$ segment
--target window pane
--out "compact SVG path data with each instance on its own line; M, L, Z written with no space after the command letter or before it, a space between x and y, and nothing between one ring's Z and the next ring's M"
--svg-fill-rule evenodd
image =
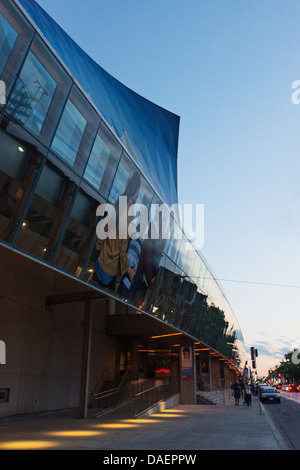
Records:
M51 147L56 152L71 166L73 166L75 161L80 144L87 122L86 120L74 105L71 100L68 100L62 116L61 120Z
M1 1L0 4L0 77L5 82L7 90L7 95L9 95L10 90L10 86L16 77L19 70L18 69L25 57L35 30L24 17L17 6L12 1Z
M102 122L97 136L83 177L96 189L100 191L103 196L107 198L115 173L117 164L120 158L122 151L122 149L120 145L103 122Z
M57 130L52 143L51 148L57 155L78 173L82 175L87 162L88 157L91 151L100 123L100 117L92 107L84 96L77 87L73 86L59 123Z
M32 145L20 140L0 129L0 139L1 143L0 158L0 238L12 242L19 226L22 220L22 215L40 166L44 156L38 149L36 145Z
M94 188L99 189L106 165L107 165L110 154L110 149L98 134L96 140L91 153L86 170L85 169L84 177Z
M77 187L76 182L71 180L67 175L65 175L48 162L45 166L40 176L36 190L22 227L17 243L18 246L40 258L50 261L55 253L61 233L68 215L69 210Z
M2 14L0 12L0 74L1 74L17 38L18 34Z
M78 276L80 276L84 267L93 242L96 236L96 210L99 204L99 201L91 197L83 191L81 189L77 195L71 214L56 261L56 265L69 272Z
M109 198L112 203L116 201L119 196L123 194L126 188L127 183L129 179L137 170L135 166L129 158L124 152L121 159L119 164L115 178L112 187Z
M17 82L13 90L7 105L6 111L16 119L20 123L37 135L40 134L43 124L57 85L55 81L48 72L42 65L34 54L30 50Z

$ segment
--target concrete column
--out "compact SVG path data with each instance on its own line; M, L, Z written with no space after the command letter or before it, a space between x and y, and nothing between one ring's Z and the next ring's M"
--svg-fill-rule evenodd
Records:
M108 315L115 315L115 309L116 303L115 299L109 299L108 302Z
M180 369L181 373L180 378L180 386L181 404L196 404L196 385L197 381L196 372L196 366L194 346L193 344L185 344L180 347ZM190 352L189 360L185 357L185 353L184 348L188 348Z
M88 398L89 377L90 369L91 340L92 332L92 321L91 302L89 301L85 303L85 317L84 321L83 342L82 362L80 384L79 410L79 418L85 419L87 418Z
M211 357L211 385L216 388L219 389L220 389L220 376L219 359L214 357Z

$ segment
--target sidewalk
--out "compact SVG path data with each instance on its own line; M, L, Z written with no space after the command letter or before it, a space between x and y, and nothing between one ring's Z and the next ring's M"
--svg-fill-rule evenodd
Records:
M234 405L233 399L227 398L226 405L180 405L162 412L153 414L143 419L134 419L123 416L120 410L114 415L107 415L99 419L91 418L86 420L78 419L76 414L70 412L55 414L51 413L19 419L3 419L0 423L0 449L69 450L104 450L110 452L120 450L126 451L142 450L146 451L157 450L167 451L188 450L280 450L286 449L282 438L271 421L265 406L261 406L257 397L252 397L252 406L243 406L242 401L238 407Z

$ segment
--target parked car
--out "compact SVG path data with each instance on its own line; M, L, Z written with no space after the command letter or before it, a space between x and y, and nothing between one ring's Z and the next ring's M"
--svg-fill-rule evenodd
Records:
M273 387L263 387L260 392L260 399L262 403L269 402L275 402L280 403L281 401L280 397L280 393Z

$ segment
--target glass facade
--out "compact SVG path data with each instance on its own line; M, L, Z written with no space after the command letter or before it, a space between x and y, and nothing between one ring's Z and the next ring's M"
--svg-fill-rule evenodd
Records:
M102 114L102 110L94 107L65 68L29 22L13 0L0 0L0 49L4 51L0 61L0 80L10 77L6 104L0 107L0 239L5 243L78 279L89 283L137 309L155 317L204 343L229 359L238 367L244 360L243 338L236 318L225 296L199 254L194 249L170 213L170 237L154 236L155 209L167 202L161 196L127 147L113 131ZM135 225L136 232L130 236L101 239L97 228L108 227L107 221L114 221L119 231L123 214L121 196L126 196L127 202L131 201L136 216L134 221L125 205L125 218ZM147 212L147 225L138 217L142 206ZM114 210L115 219L110 219L106 211L108 202ZM182 235L179 240L175 235L179 229ZM24 55L20 61L20 49Z

